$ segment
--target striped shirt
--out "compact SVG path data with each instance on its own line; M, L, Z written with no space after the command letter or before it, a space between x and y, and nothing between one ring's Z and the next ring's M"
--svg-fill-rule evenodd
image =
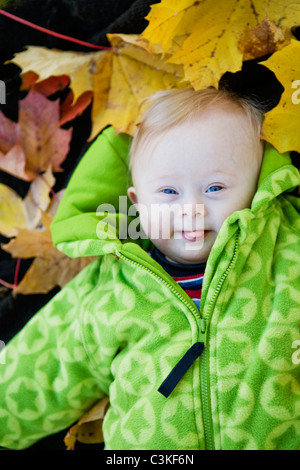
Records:
M164 255L156 248L152 253L148 254L163 267L166 272L173 277L173 278L178 284L189 296L193 301L198 309L200 309L200 303L204 274L206 263L192 264L191 265L185 264L180 264L172 262L166 259Z

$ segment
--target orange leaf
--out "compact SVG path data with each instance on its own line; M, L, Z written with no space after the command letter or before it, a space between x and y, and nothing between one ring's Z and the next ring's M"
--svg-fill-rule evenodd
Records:
M66 75L54 76L50 76L50 77L39 82L39 75L32 71L28 71L22 75L22 84L20 88L22 90L28 90L33 89L38 92L45 96L49 96L57 92L64 90L68 86L70 82L70 78Z
M38 74L32 71L25 72L27 73L22 74L22 83L20 89L21 90L29 90L39 78Z
M59 124L61 126L67 122L71 121L77 117L80 114L88 107L92 100L92 95L93 95L91 91L87 91L80 96L77 100L75 104L73 104L73 93L71 89L67 96L61 105L60 110L60 120Z
M70 78L66 75L63 75L59 76L52 76L47 79L44 80L36 83L31 88L45 96L49 96L55 93L63 90L68 86L70 82Z

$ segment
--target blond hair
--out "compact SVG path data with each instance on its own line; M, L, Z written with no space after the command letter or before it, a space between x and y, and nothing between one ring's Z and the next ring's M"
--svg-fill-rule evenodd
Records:
M249 120L249 124L257 134L258 139L260 138L263 113L262 108L253 100L249 98L243 98L233 92L226 89L216 89L212 87L210 88L196 91L192 88L173 90L168 90L159 92L146 99L152 103L145 112L141 122L133 139L130 151L130 170L132 170L133 163L138 152L142 153L144 145L149 143L151 140L172 128L198 116L204 111L216 105L226 105L231 104L235 105L243 111Z

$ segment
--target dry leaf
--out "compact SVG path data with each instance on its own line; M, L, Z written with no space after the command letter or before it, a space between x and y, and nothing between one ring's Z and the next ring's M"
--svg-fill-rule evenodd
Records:
M0 184L0 232L7 237L11 237L17 234L17 227L26 227L26 219L25 210L22 198L20 198L16 192L4 184Z
M84 111L90 104L92 100L93 96L92 91L87 91L82 94L77 100L74 105L73 93L71 89L70 91L65 99L62 103L60 107L60 120L59 124L61 126L67 122L71 121Z
M284 91L281 97L279 104L265 115L263 126L263 131L264 139L271 143L279 152L294 151L300 152L300 135L299 131L300 121L300 63L298 58L300 57L300 44L297 40L292 40L290 45L275 53L267 60L260 63L274 72L277 78L284 87Z
M68 75L70 78L70 85L74 94L74 101L76 101L81 94L85 92L93 89L93 75L99 62L105 55L105 51L86 53L67 51L62 51L54 49L50 49L43 47L30 46L24 51L16 54L12 60L15 63L22 69L22 74L29 72L35 72L39 76L38 81L42 81L52 76L57 76Z
M141 35L154 44L160 43L164 51L172 54L170 62L184 65L185 78L197 89L213 86L217 87L221 76L226 72L235 72L241 69L243 58L242 52L239 48L239 43L245 29L257 27L267 16L274 25L284 29L286 41L292 38L291 27L300 24L300 5L291 0L283 2L252 0L246 0L242 2L238 0L225 0L218 2L211 0L196 1L192 0L163 0L158 4L152 5L150 13L147 17L149 25ZM275 47L282 47L283 43L279 42Z
M94 259L94 257L88 257L72 259L60 252L53 246L50 229L50 224L53 217L43 211L41 219L44 226L39 230L19 229L16 237L6 244L2 244L2 248L16 258L35 258L22 280L13 291L14 295L18 293L23 294L27 294L46 293L56 286L62 287L75 277L82 269Z
M51 76L45 80L39 81L39 76L34 72L30 71L22 74L22 81L21 90L28 90L32 89L45 96L49 96L53 94L63 90L68 86L70 82L70 78L66 75L56 76Z
M18 141L20 137L20 132L18 124L13 121L9 119L0 111L0 155L9 152Z
M78 422L78 423L71 427L64 439L67 450L71 450L74 446L77 440L82 443L86 443L90 444L103 442L102 424L105 415L109 406L109 397L105 397L98 402L86 413L82 417Z
M32 89L45 96L49 96L65 89L70 83L70 78L66 75L56 76L52 76L47 79L40 81L37 73L28 71L22 75L22 84L21 89L29 90ZM92 100L92 91L87 91L80 95L76 102L74 102L74 94L72 90L70 90L66 97L60 105L60 119L59 124L60 126L74 119L85 110Z
M95 137L103 128L109 124L114 126L116 132L123 132L133 135L136 130L136 124L139 120L142 112L141 104L144 98L160 90L174 88L181 88L189 86L184 79L182 67L163 63L160 54L150 54L147 42L136 35L108 34L108 38L113 47L113 51L107 53L106 59L101 62L94 78L94 101L92 113L93 126L91 138Z
M35 178L31 184L24 200L13 190L4 184L0 184L0 232L7 237L16 236L20 228L34 229L39 223L41 219L41 210L46 211L49 207L51 200L49 194L50 188L55 184L55 179L50 168L44 174Z
M39 80L44 79L51 75L67 74L70 78L70 87L74 95L74 101L85 92L93 90L92 125L91 140L104 128L108 125L113 125L117 132L126 132L133 135L136 129L135 124L141 112L140 105L143 99L156 91L169 88L181 88L188 85L184 79L182 66L163 63L160 54L151 53L152 48L147 40L137 35L111 34L108 37L112 46L112 50L86 54L52 50L36 47L29 47L25 52L17 53L12 61L22 67L22 73L33 71L39 75ZM66 122L64 114L61 122ZM86 95L85 99L91 98ZM83 103L78 103L79 107Z
M47 171L41 175L37 176L31 183L28 191L25 197L23 202L26 215L26 226L23 228L32 229L37 227L41 220L42 211L48 211L49 206L51 202L50 193L50 189L55 185L55 179L50 166ZM54 199L58 199L59 197L57 194Z
M266 17L259 25L254 28L249 27L242 36L239 43L239 47L243 54L244 60L249 60L261 57L270 54L281 48L287 43L284 32L281 28L279 28Z
M63 171L60 166L66 157L69 149L69 144L71 139L72 129L66 130L59 128L59 100L51 101L38 92L31 90L25 98L19 102L19 120L17 124L12 122L0 112L0 120L6 130L1 133L0 140L0 169L27 181L32 181L37 175L48 170L50 164L53 172Z
M21 130L21 143L26 156L26 165L25 170L27 174L31 175L31 180L40 173L47 170L50 162L53 172L63 171L60 166L66 157L69 149L69 143L71 139L71 130L59 129L59 111L58 100L53 102L47 99L42 95L34 91L30 91L24 100L21 100L19 104L19 122Z

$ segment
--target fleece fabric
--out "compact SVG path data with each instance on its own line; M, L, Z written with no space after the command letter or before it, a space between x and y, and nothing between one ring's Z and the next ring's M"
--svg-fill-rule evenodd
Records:
M125 233L135 221L118 197L126 194L129 136L115 135L112 128L107 128L95 141L79 164L69 184L52 225L53 241L58 248L71 257L92 256L97 257L35 315L0 353L0 446L22 450L45 436L68 427L103 396L109 395L110 405L103 423L105 450L157 449L276 450L300 449L300 399L299 362L296 348L299 343L300 279L300 200L290 192L300 184L299 173L287 154L282 155L266 144L258 187L251 207L231 214L223 224L207 261L202 290L200 311L184 291L147 252L152 246L146 238L130 239ZM167 398L157 390L184 356L192 359L191 364Z

